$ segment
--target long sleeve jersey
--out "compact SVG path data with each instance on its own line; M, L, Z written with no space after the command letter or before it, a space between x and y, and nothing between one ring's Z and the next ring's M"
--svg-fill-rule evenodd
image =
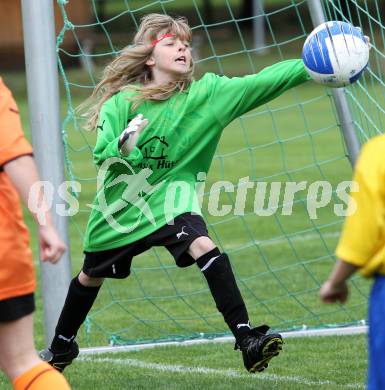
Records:
M89 220L84 241L84 249L90 252L116 248L136 241L147 236L171 221L176 216L186 212L201 213L195 190L198 174L208 172L223 129L236 118L270 101L289 89L309 80L301 60L287 60L266 68L257 74L231 78L210 73L205 74L199 81L193 81L187 91L174 93L170 98L164 101L146 101L133 112L132 103L129 99L133 92L128 90L117 93L104 103L100 112L97 141L94 151L94 161L99 167L97 192ZM130 121L139 113L149 120L149 124L140 135L137 145L128 157L122 157L119 152L118 143L120 135Z

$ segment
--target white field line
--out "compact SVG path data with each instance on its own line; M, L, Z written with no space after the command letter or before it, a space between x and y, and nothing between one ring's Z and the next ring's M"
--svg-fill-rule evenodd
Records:
M80 355L90 355L108 353L135 351L165 346L176 346L181 347L185 346L201 344L218 343L233 342L235 341L233 336L222 336L224 337L210 338L211 339L206 338L180 341L176 341L152 343L115 346L93 347L80 349ZM327 336L336 336L345 335L362 334L367 333L368 328L365 324L361 326L353 326L337 328L317 329L306 329L288 332L282 332L281 334L283 338L302 337Z
M282 376L274 374L258 374L256 375L244 374L232 369L217 369L202 367L190 367L181 365L163 364L143 361L136 359L117 359L109 357L103 358L82 357L78 359L84 362L103 363L107 363L120 365L144 369L154 370L173 373L209 375L214 376L233 378L251 379L256 381L289 382L310 386L318 386L331 385L344 387L348 388L363 389L365 385L357 384L345 384L341 385L335 382L327 380L321 380L315 381L305 378L297 376Z

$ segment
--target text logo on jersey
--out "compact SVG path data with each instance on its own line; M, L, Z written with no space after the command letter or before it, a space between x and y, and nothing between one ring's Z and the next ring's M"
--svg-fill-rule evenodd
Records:
M164 136L154 136L137 147L141 150L145 162L141 162L136 166L141 169L148 168L153 170L158 169L168 169L172 168L176 165L175 161L168 159L168 149L169 145Z
M140 223L142 218L146 218L151 224L155 225L155 220L152 212L144 196L153 194L165 182L163 181L153 186L147 181L153 172L150 168L141 169L137 174L127 161L116 157L105 160L98 171L97 182L97 193L98 205L88 205L92 208L102 213L105 219L110 226L117 231L123 234L132 232ZM128 207L134 207L140 210L138 218L131 226L124 226L118 222L117 217L113 216L123 211ZM107 203L106 191L118 185L125 185L121 198L111 203ZM119 175L113 180L108 183L109 171L110 167L115 164L120 164L124 165L123 173Z

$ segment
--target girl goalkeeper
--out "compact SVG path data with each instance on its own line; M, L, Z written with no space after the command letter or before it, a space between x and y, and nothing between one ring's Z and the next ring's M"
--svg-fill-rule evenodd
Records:
M198 173L208 171L222 131L231 121L278 96L287 90L308 80L301 60L284 61L265 69L258 74L235 78L229 78L207 73L198 81L193 80L193 63L190 46L191 30L185 19L158 14L151 14L144 17L132 44L106 67L103 78L94 91L98 101L89 112L89 127L98 131L93 161L99 166L99 186L86 231L84 244L85 254L84 265L78 276L73 279L50 348L42 352L42 357L61 372L78 354L78 347L74 339L93 304L104 278L127 278L133 257L155 246L165 246L181 268L196 263L206 279L216 305L236 340L236 347L242 351L244 365L249 372L262 371L283 347L280 334L268 334L268 326L264 325L252 329L244 302L236 283L228 256L221 252L209 236L194 191ZM179 182L192 191L174 191L171 203L184 206L176 210L169 206L168 189Z

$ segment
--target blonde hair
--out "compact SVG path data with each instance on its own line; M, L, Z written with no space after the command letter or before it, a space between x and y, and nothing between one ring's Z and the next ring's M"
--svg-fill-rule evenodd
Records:
M185 91L191 84L194 65L192 61L189 71L180 77L180 79L163 85L153 87L145 85L151 81L152 77L150 68L146 63L153 51L154 47L151 43L158 38L159 33L171 33L177 37L184 41L191 42L192 36L191 30L186 19L182 17L174 18L170 16L162 14L149 14L143 18L133 41L133 45L125 48L112 62L108 64L104 70L102 78L95 88L91 96L85 103L80 106L80 109L89 108L85 115L87 119L86 128L93 131L97 125L101 108L104 102L115 94L128 88L136 92L129 100L133 101L132 109L133 111L146 100L166 100L176 91Z

